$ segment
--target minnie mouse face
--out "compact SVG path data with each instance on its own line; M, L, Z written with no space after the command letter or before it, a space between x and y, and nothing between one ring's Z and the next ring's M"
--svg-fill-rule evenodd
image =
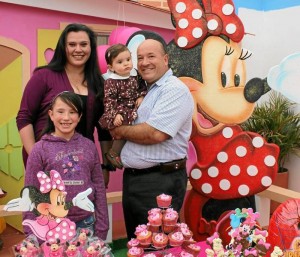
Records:
M55 219L58 217L62 218L63 217L67 216L68 212L65 205L66 205L66 193L62 191L56 189L52 189L50 193L50 203L41 203L37 205L37 210L42 214L48 217L48 219Z

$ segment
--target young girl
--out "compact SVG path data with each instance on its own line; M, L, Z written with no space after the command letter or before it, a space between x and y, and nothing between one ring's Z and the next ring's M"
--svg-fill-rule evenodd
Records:
M40 171L45 171L56 170L64 181L66 196L65 202L70 202L79 193L91 188L93 192L87 196L94 203L95 212L90 212L76 206L72 207L67 214L67 218L74 222L77 227L85 227L93 229L95 235L104 240L106 239L109 226L105 185L98 154L95 144L90 140L75 132L75 128L80 120L83 108L81 99L75 93L66 91L59 94L53 99L48 115L48 124L40 140L34 146L29 156L26 169L25 178L25 186L31 186L40 187L39 181L36 174ZM36 216L31 212L26 212L23 217L23 220L34 220ZM32 234L32 232L28 227L24 226L24 230L26 234Z
M131 124L137 116L137 110L147 92L146 85L138 78L136 70L133 70L133 65L129 49L125 45L117 44L108 48L105 54L105 58L108 65L109 73L109 78L105 81L104 88L104 113L99 122L102 128L110 130L118 126ZM106 158L114 167L119 168L123 167L120 157L119 158L121 150L125 143L125 140L114 140L112 147L106 154Z

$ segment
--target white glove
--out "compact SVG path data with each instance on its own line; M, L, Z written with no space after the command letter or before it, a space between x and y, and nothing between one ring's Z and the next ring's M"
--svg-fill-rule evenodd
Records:
M29 196L29 188L25 188L22 193L22 196L19 198L13 199L8 202L4 207L4 210L7 211L31 211L33 210L35 206L33 202L31 200Z
M72 200L73 205L78 207L82 209L87 211L94 212L94 205L87 196L93 191L91 190L93 189L89 188L87 190L76 195Z

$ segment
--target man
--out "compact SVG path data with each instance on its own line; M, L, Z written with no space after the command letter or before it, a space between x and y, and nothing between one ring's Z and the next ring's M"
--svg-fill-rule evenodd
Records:
M168 56L166 52L166 45L162 42L152 39L147 39L140 44L137 50L138 70L140 74L147 84L148 92L138 110L138 116L133 126L122 125L110 131L112 135L115 139L125 139L127 141L121 153L122 162L125 168L123 178L123 209L128 240L134 237L135 228L140 224L147 224L148 210L157 207L156 198L157 195L164 193L172 196L172 207L179 212L182 206L187 186L186 162L188 143L192 127L193 101L192 97L188 89L179 79L172 75L172 72L168 65Z

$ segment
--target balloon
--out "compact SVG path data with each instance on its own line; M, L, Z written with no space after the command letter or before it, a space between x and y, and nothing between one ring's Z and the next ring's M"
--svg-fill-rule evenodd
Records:
M110 35L108 40L108 44L111 45L119 43L126 45L127 41L132 34L140 30L142 30L136 27L128 27L124 26L126 27L119 27L112 31Z
M107 71L107 64L105 58L105 53L108 48L112 45L120 43L126 45L128 40L132 34L140 30L142 30L141 29L134 27L129 27L125 26L123 27L119 27L113 30L110 35L108 39L108 45L101 45L97 47L98 61L98 62L100 69L101 74L105 74Z
M107 64L105 58L105 53L106 51L109 47L109 45L99 45L101 46L97 46L98 62L100 69L101 74L103 74L107 72Z

